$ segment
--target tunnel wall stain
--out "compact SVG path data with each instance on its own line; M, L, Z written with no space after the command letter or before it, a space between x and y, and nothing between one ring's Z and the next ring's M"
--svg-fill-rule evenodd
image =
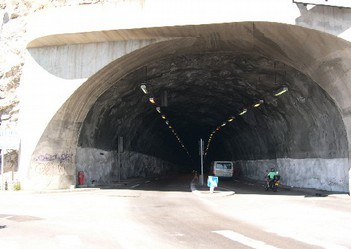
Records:
M330 159L314 158L302 159L282 158L278 158L273 160L257 160L235 161L235 164L240 167L242 176L252 179L264 181L266 174L266 171L272 168L278 171L281 176L281 184L291 187L306 188L312 188L330 191L343 192L348 192L349 187L348 184L348 158Z
M119 170L117 162L118 156L116 151L106 151L94 148L77 148L77 171L83 171L85 176L85 185L91 185L94 179L95 184L112 184L118 182ZM176 168L173 164L158 158L143 154L130 151L125 151L121 153L121 168L120 172L121 180L138 177L147 177L159 175L172 171Z

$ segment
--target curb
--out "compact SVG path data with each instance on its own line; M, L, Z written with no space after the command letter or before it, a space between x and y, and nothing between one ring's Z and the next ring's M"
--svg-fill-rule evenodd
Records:
M218 187L216 191L216 188L215 191L212 193L210 193L210 190L198 190L196 187L196 183L195 185L194 180L192 180L190 184L190 186L191 192L198 196L216 197L221 197L230 196L235 194L235 192L228 189Z

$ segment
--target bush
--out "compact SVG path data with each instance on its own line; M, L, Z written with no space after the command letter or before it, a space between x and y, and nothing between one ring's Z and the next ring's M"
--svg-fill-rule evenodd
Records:
M20 181L19 183L18 181L14 183L13 187L15 191L17 191L21 190L21 188Z

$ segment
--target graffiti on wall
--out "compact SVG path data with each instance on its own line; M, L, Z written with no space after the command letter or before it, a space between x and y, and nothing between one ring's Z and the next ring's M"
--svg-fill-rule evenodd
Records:
M55 154L44 153L46 154L39 155L39 156L35 158L35 161L40 162L59 162L60 164L63 163L69 163L73 162L73 155L72 153L64 152L60 154L57 153Z
M63 153L58 153L52 154L48 153L42 154L34 158L34 162L32 166L32 172L38 175L67 175L71 169L72 168L70 164L73 163L73 153L65 152L61 152Z

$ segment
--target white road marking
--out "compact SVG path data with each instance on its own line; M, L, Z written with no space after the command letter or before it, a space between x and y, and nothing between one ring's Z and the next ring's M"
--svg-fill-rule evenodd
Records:
M275 233L280 236L290 238L294 238L294 239L302 242L308 244L321 247L323 248L342 249L347 249L350 247L347 247L330 242L322 239L312 238L311 236L303 234L304 233L294 233L286 231L282 228L283 231L275 232L277 231L266 230L266 231L271 233Z
M141 184L138 184L131 186L131 188L135 188L139 186Z
M240 243L247 246L254 248L267 249L276 249L278 248L270 245L268 245L262 241L252 239L241 234L228 230L221 230L217 231L213 231L213 233L216 233L221 235L227 238Z

